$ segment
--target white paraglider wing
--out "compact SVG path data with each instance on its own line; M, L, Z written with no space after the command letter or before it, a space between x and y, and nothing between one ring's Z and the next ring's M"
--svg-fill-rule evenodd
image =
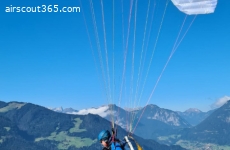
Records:
M215 10L217 4L217 0L171 0L176 7L181 11L189 15L206 14L213 13Z

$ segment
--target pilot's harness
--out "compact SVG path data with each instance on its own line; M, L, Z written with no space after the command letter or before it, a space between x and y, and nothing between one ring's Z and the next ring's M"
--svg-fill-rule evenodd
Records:
M130 150L134 150L134 148L132 144L129 139L129 138L134 141L137 147L137 150L143 150L141 146L137 143L135 139L130 135L124 137L125 143L122 143L119 139L115 138L117 137L117 129L112 128L112 137L111 135L112 140L111 138L111 143L119 142L123 150L126 144L127 143L130 149Z

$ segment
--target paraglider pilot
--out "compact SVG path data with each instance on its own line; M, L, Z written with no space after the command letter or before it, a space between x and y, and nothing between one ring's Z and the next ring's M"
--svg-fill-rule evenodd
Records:
M127 136L126 135L122 141L120 141L120 140L116 138L117 133L114 129L113 127L112 130L112 136L111 134L108 130L104 130L99 133L98 138L98 139L102 145L103 146L103 150L126 150L124 149L134 150L134 147L132 146L135 146L135 150L143 150L141 146L137 143L131 135ZM127 143L127 147L126 145Z
M120 140L115 138L115 134L113 133L115 133L112 129L112 137L111 134L108 130L104 130L100 132L98 136L98 140L99 140L103 147L103 150L124 150L124 149L126 142L124 141L120 141Z

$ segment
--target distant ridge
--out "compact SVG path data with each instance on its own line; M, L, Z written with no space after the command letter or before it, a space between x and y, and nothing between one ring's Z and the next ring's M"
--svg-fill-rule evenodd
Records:
M203 142L210 143L214 143L222 145L230 145L230 101L229 101L223 105L223 106L216 110L208 117L206 119L196 126L188 130L185 130L183 136L180 138L190 140Z

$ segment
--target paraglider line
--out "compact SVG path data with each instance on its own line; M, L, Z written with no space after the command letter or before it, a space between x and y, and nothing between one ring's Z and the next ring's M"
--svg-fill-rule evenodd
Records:
M109 99L111 102L111 92L110 81L109 68L108 55L107 48L106 33L105 21L103 20L105 20L104 17L104 13L103 0L101 0L101 4L102 10L101 8L102 12L102 20L103 26L104 40L105 51L106 63L107 72L108 84L109 92L108 90L109 94Z
M158 41L162 26L166 12L168 4L168 0L167 0L164 11L162 18L161 23L159 27L158 33L156 39L154 46L154 47L151 57L147 71L147 73L144 81L144 85L145 85L147 78L149 72L153 57L155 51ZM135 129L137 125L135 127L134 129ZM137 124L139 123L139 120L138 123ZM140 121L140 118L139 119Z
M119 101L118 105L120 106L120 105L122 94L123 87L125 74L126 66L126 62L128 47L128 43L129 35L130 27L131 17L133 4L133 0L131 0L129 16L129 20L128 31L126 45L124 56L124 63L122 76L122 80L120 92ZM119 112L120 110L118 106L118 111L117 120L118 118Z
M134 40L133 44L132 59L132 67L131 76L130 91L129 105L130 104L128 107L130 108L132 104L131 103L133 92L133 86L134 74L134 70L135 56L135 52L136 36L136 29L137 13L137 8L138 0L136 0L135 7L135 15L134 19L135 17L134 22L134 35L133 42ZM131 118L128 119L130 119L130 123L131 122ZM133 115L129 116L131 117ZM127 113L129 113L128 111Z
M196 17L196 15L193 20L189 26L187 30L183 36L179 43L175 49L172 49L172 52L169 57L160 75L158 78L156 83L150 95L150 97L149 97L145 107L144 108L141 114L135 127L132 133L133 134L137 126L137 125L140 121L141 117L142 117L145 110L150 100L151 99L154 92L163 74L169 62L176 50L183 39L187 33L194 21Z
M91 11L93 22L94 26L94 30L96 38L97 45L99 58L100 62L100 66L102 73L102 77L104 82L104 86L106 91L106 95L108 103L109 105L109 93L106 80L105 78L105 74L102 56L101 52L100 41L99 41L97 25L95 17L94 9L92 0L88 0L90 1ZM111 122L112 120L112 112L110 112L111 114Z
M197 16L196 14L189 26L185 33L179 42L174 51L177 49L184 38L187 33L194 22Z
M148 39L147 43L146 48L144 59L143 66L145 64L145 60L148 47L149 43L150 36L151 32L152 26L154 15L156 4L155 2L154 4L153 15L152 16L150 28L150 32L149 32L148 36L147 40ZM139 105L140 101L141 100L145 85L146 80L145 78L144 84L143 84L139 99L138 100L138 104L136 105ZM142 71L140 72L143 72L143 68L145 67L142 67Z

